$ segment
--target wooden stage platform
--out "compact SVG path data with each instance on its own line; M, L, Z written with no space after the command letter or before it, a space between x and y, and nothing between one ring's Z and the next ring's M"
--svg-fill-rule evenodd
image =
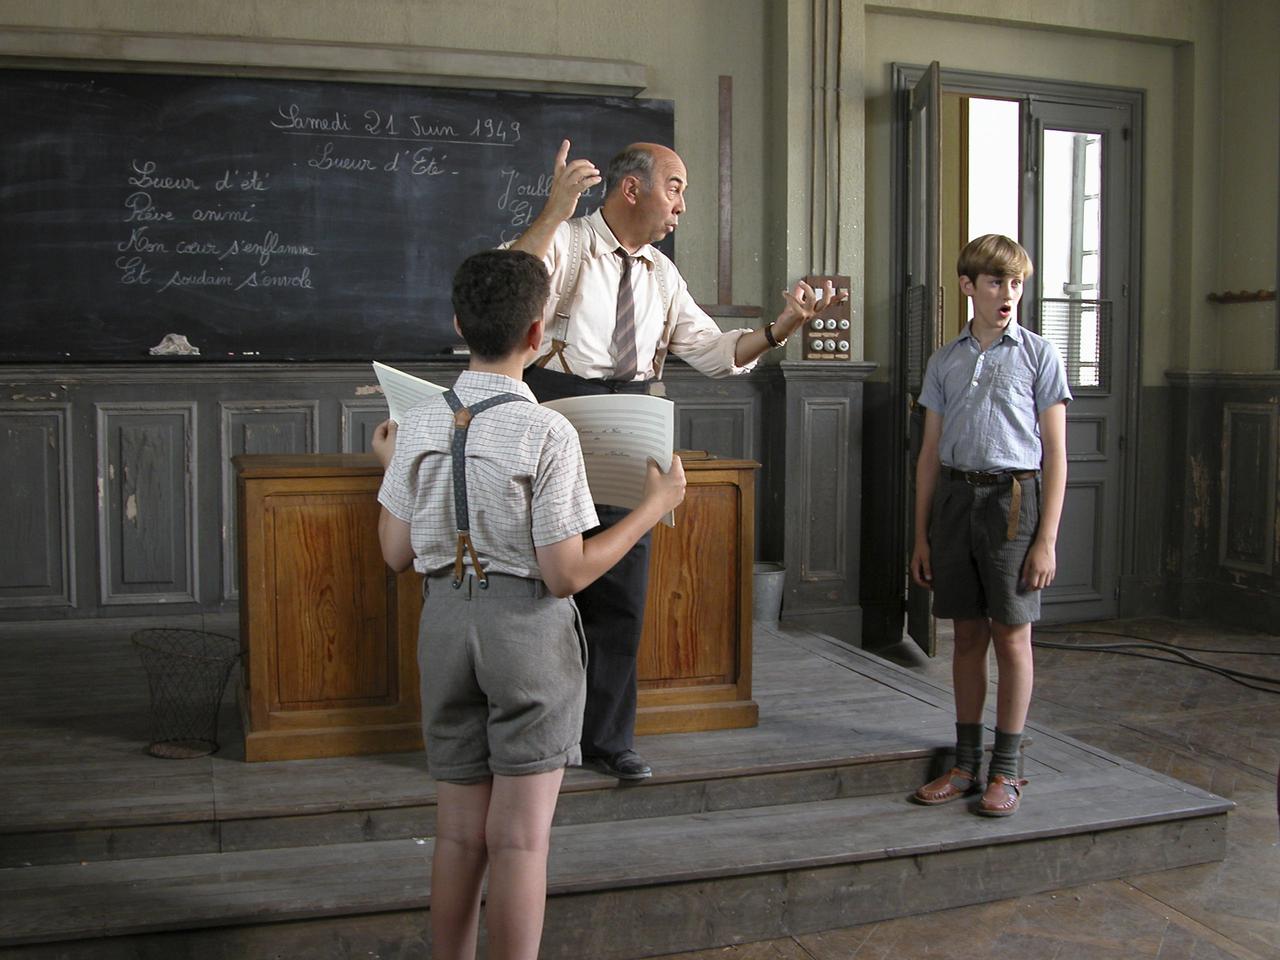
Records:
M909 791L949 760L940 750L954 739L949 694L908 671L816 634L755 624L755 682L761 722L751 729L647 737L638 745L657 771L653 780L629 787L582 769L567 775L554 832L544 958L637 958L825 929L1222 858L1230 802L1035 726L1023 762L1031 783L1022 813L1006 820L975 817L962 803L928 809L908 803ZM238 720L229 699L223 710L220 753L196 760L160 760L143 752L149 726L145 677L128 640L132 628L181 625L236 634L233 617L0 625L0 955L27 958L379 957L388 960L430 957L425 935L435 792L419 753L244 764Z

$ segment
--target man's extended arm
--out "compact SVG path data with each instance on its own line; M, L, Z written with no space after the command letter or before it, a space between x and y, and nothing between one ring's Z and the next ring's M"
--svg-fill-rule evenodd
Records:
M829 305L846 300L849 293L845 290L836 291L831 281L827 281L819 292L803 280L797 283L792 291L782 291L787 303L772 325L772 332L775 342L780 343ZM751 363L777 344L770 341L764 330L760 329L743 334L737 341L734 357L735 365L741 367Z

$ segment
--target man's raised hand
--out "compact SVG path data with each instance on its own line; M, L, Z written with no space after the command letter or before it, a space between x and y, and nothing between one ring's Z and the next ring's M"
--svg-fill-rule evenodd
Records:
M570 219L575 215L579 198L603 179L597 167L589 160L582 158L567 161L571 143L567 139L562 141L554 162L551 188L543 214L555 218L559 223Z

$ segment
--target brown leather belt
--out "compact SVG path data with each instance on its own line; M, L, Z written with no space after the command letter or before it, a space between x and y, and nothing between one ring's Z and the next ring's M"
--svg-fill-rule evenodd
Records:
M1002 484L1008 481L1011 485L1011 498L1006 530L1006 539L1010 541L1016 539L1020 518L1022 495L1022 486L1020 481L1035 478L1040 474L1037 470L1010 471L993 473L978 471L966 472L950 467L943 467L942 474L951 481L961 481L973 486L989 486Z
M949 467L943 467L943 473L949 480L962 481L975 486L983 486L1001 484L1007 481L1031 479L1037 476L1039 471L1035 470L992 472L971 471L967 472Z

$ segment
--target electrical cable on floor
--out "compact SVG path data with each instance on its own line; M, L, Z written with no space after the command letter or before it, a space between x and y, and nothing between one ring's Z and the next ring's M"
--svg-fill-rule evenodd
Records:
M1091 633L1132 638L1128 642L1103 644L1077 644L1042 640L1032 639L1032 646L1071 651L1106 652L1189 666L1209 671L1248 688L1267 693L1280 694L1280 678L1234 670L1230 668L1218 666L1185 653L1185 649L1194 649L1198 652L1241 653L1245 651L1210 650L1206 651L1202 648L1181 648L1163 642L1134 637L1132 635L1093 630L1053 630L1036 628L1035 633ZM1259 686L1263 683L1275 686Z
M1061 635L1084 634L1119 637L1124 639L1140 641L1151 644L1165 644L1165 642L1133 634L1107 630L1084 628L1055 628L1035 626L1035 632ZM1280 651L1261 651L1241 650L1209 647L1177 646L1177 649L1187 651L1227 654L1246 656L1267 656L1280 657Z

